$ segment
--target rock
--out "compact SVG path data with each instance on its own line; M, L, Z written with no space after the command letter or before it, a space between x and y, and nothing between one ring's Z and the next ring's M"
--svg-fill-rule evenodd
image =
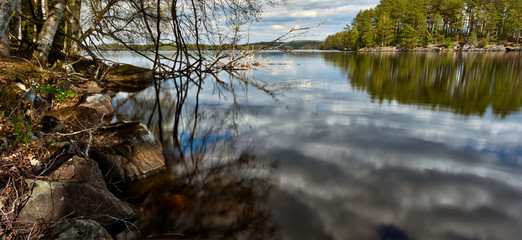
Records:
M33 88L30 88L24 95L24 100L29 103L33 104L33 106L37 108L46 107L50 107L50 104L46 99L39 95L37 95Z
M485 46L486 51L506 51L506 48L502 45L497 44L495 45L490 45L486 47Z
M70 64L66 64L65 67L66 73L71 74L71 73L75 73L75 71L74 67Z
M131 92L140 91L146 88L152 84L155 80L153 72L149 69L139 67L131 65L125 64L120 65L112 66L108 72L104 80L107 82L107 87L116 90L122 90Z
M102 117L95 109L83 106L72 106L48 112L42 119L42 131L47 132L63 132L64 128L67 128L73 131L76 131L97 126L103 124Z
M20 212L18 220L23 223L31 224L41 220L48 223L56 222L65 218L74 218L79 217L94 220L101 224L106 226L115 224L135 217L133 210L124 202L120 200L110 193L104 185L98 183L86 182L81 183L69 182L56 182L36 180L28 180L29 184L34 183L32 193L27 202Z
M428 51L441 52L442 50L442 48L438 46L430 45L426 48L428 48Z
M68 142L61 142L57 143L53 143L43 147L50 155L42 162L36 162L33 166L33 173L36 175L47 175L62 166L66 162L75 156L80 155L81 153L80 149L73 145Z
M79 183L86 182L97 183L103 185L105 184L101 172L98 167L98 165L95 160L83 158L78 156L74 156L68 160L64 163L57 169L47 176L48 180L52 181L67 182L74 182Z
M69 90L71 86L70 82L66 80L62 80L64 81L61 81L54 86L55 88L65 91Z
M36 92L32 89L34 88L32 88L24 94L24 99L25 101L30 103L34 103L37 95L36 96Z
M74 90L77 92L81 92L90 94L93 93L101 93L104 89L95 81L86 81L86 82L79 84L78 83L78 87L73 89Z
M97 111L98 114L107 118L112 118L113 115L114 117L114 109L112 105L112 101L111 97L107 94L95 94L90 96L89 96L82 101L79 105L80 106L91 108Z
M101 134L95 137L94 144L89 152L90 156L97 161L103 174L109 177L111 182L130 181L144 178L165 168L165 162L162 147L160 141L150 132L146 126L138 122L126 122L113 124L105 128Z
M57 225L52 228L47 234L45 238L48 239L62 240L75 239L113 239L109 233L98 223L96 221L84 219L74 219Z

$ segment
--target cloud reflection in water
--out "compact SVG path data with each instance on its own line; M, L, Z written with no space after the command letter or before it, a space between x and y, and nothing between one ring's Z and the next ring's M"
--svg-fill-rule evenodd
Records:
M387 69L408 73L412 76L420 76L416 70L407 69L428 61L431 72L438 68L458 69L459 64L475 76L481 76L478 68L488 66L487 76L494 77L501 72L518 71L512 55L465 55L445 54L354 55L347 53L301 53L294 55L283 53L267 53L276 62L292 61L298 63L293 71L287 71L288 66L270 66L252 73L252 77L269 82L282 82L307 83L281 93L289 101L284 104L275 103L263 93L250 88L248 92L248 101L241 99L242 117L248 124L238 128L243 138L253 140L256 152L269 159L278 158L281 164L276 172L280 183L269 199L274 220L279 227L278 235L283 239L384 239L393 235L398 239L515 239L522 235L522 120L519 98L522 94L519 88L511 88L508 102L499 99L497 88L486 89L476 88L488 101L474 101L481 97L466 100L466 94L457 94L454 99L440 86L451 86L451 91L459 90L458 84L444 85L445 78L437 78L431 88L426 84L422 85L423 94L408 94L418 83L408 81L415 78L387 78ZM213 86L206 86L202 94L201 103L223 110L231 108L231 101L213 95ZM514 79L501 79L498 83L507 86L519 86L515 83L522 81L520 73L510 72ZM120 107L118 112L123 119L136 104ZM393 88L393 92L386 92L388 83L404 88ZM355 79L362 76L380 76L380 79ZM437 96L435 105L426 100L428 96ZM384 72L378 72L380 62L385 62ZM475 83L469 82L461 86L473 87ZM478 82L490 81L479 77ZM122 100L116 97L116 104ZM407 64L412 61L420 64Z

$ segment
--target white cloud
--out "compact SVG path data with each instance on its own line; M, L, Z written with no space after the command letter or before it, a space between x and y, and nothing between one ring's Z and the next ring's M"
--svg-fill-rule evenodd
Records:
M312 18L317 17L318 13L317 11L296 11L291 14L292 17L301 18Z
M302 0L298 1L291 1L284 5L279 5L275 7L265 9L264 13L261 20L253 25L251 29L253 33L250 39L251 42L274 40L283 32L279 30L288 30L295 26L307 27L321 24L318 28L311 30L309 33L299 37L300 39L323 40L327 35L342 31L346 24L350 24L351 21L360 10L368 9L376 6L380 2L376 0L370 1L364 1L354 0L350 1L334 0Z
M272 29L276 30L280 30L285 29L285 27L281 25L272 25L271 28Z

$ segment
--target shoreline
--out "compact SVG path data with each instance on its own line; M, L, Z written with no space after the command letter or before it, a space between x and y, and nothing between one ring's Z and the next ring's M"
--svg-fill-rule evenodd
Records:
M485 52L522 52L522 44L493 44L484 46L480 46L472 44L457 44L454 46L447 46L443 44L432 44L427 46L422 46L409 49L398 46L376 47L369 47L363 48L356 50L347 49L341 50L337 50L343 52L478 52L476 53ZM335 50L337 49L330 49Z

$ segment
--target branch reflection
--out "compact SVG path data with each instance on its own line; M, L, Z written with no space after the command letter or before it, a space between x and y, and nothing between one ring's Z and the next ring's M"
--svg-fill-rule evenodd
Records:
M148 89L139 93L121 93L114 103L118 120L136 120L146 123L157 136L161 135L168 172L149 179L147 183L139 183L146 188L152 186L154 190L146 197L137 198L135 208L139 218L134 223L139 231L131 229L119 236L123 238L135 237L166 238L270 239L275 237L275 225L272 223L266 202L276 181L270 176L276 166L274 162L259 162L252 152L250 142L239 139L238 119L241 115L239 100L247 98L249 87L264 92L276 100L278 85L257 81L244 74L231 74L226 82L216 76L196 76L196 78L171 79L159 82L158 87ZM214 93L213 97L230 99L228 105L214 106L200 96L200 91L210 91ZM188 81L187 88L179 87ZM206 98L213 94L205 94Z

